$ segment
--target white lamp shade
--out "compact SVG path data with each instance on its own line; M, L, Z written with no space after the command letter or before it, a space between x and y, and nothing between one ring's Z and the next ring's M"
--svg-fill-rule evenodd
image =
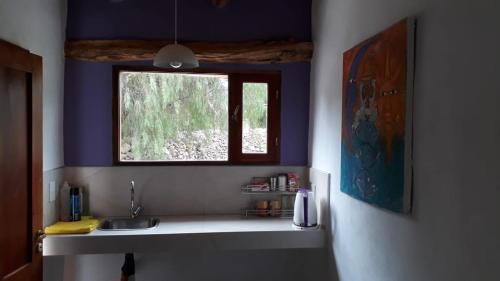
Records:
M195 68L199 67L199 63L194 54L193 51L185 46L178 44L171 44L164 47L158 52L154 58L153 65L157 67L167 68L184 69L188 69Z

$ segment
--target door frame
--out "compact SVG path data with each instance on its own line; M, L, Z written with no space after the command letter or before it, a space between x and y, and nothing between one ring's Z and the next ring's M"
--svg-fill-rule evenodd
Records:
M31 200L32 208L31 212L32 226L31 236L32 240L32 258L31 262L6 276L3 277L2 281L13 281L17 280L36 281L42 280L43 270L42 257L42 253L38 251L39 236L43 225L43 166L42 110L43 75L42 62L42 57L31 53L27 50L7 42L0 40L0 65L5 67L14 69L31 74L27 81L31 82L31 86L27 90L27 100L30 101L31 111L28 107L28 132L31 132L28 136L31 146L29 151L31 170ZM0 214L2 216L9 214Z

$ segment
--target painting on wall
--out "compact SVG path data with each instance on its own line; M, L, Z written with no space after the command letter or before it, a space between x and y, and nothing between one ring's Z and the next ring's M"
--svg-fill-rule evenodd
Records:
M412 170L411 164L412 155L412 105L414 42L415 21L409 18L401 21L382 32L360 43L343 54L343 77L341 167L341 191L355 198L388 210L401 213L410 213L411 207Z

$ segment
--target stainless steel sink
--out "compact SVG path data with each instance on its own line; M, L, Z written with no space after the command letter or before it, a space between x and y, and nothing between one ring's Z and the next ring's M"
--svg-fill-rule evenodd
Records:
M133 230L150 229L154 228L158 226L160 220L157 218L133 218L135 219L127 218L111 218L102 220L98 228L100 230Z

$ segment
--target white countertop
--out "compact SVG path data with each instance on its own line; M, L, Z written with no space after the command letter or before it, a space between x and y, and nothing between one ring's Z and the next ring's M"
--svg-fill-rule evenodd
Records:
M293 227L291 219L269 218L243 218L239 216L178 216L176 217L160 217L160 223L158 227L146 230L120 231L106 231L96 230L88 234L62 235L51 235L44 238L43 256L116 253L136 252L167 252L175 250L198 249L212 250L217 249L274 249L297 248L321 248L325 246L325 234L323 230L298 230Z

